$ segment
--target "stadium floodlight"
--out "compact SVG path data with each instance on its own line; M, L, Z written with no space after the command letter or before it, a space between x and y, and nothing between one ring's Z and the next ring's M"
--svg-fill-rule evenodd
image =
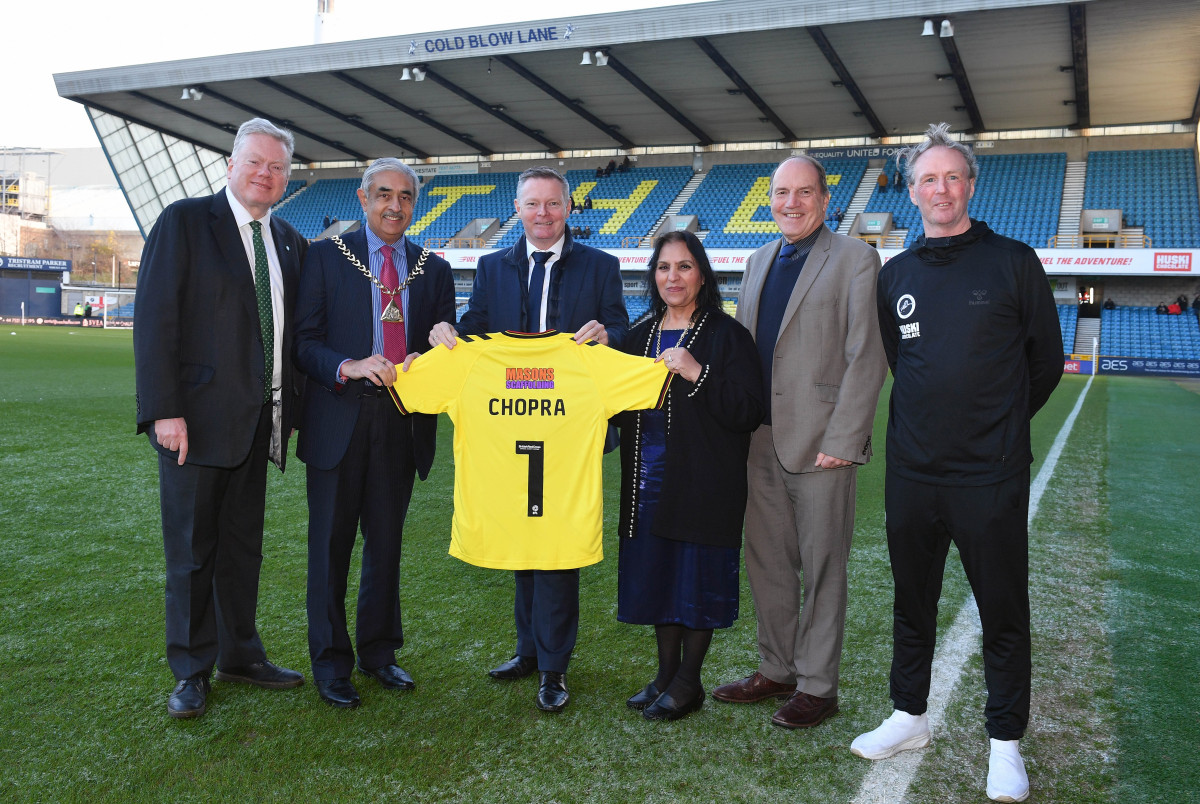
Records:
M592 61L591 51L584 51L580 64L580 66L585 66L583 65L591 66L593 62Z
M950 21L948 19L944 19L941 24L940 31L940 38L949 38L954 36L954 31Z
M932 19L925 19L924 21L924 25L921 36L934 36L934 28Z
M399 80L404 81L412 80L410 68L404 67L402 71L402 74Z

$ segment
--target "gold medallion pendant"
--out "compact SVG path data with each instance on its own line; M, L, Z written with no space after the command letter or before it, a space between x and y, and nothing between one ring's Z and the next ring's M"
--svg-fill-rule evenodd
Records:
M395 294L390 294L388 303L381 315L380 321L390 323L403 323L403 316L395 301Z

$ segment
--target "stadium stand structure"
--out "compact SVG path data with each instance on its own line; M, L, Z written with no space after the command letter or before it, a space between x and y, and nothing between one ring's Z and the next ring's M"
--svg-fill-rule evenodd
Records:
M1200 328L1196 315L1189 312L1177 315L1157 314L1154 307L1119 307L1112 310L1101 310L1101 327L1100 350L1102 355L1175 360L1195 360L1200 357Z
M324 229L323 222L325 215L340 220L361 220L362 209L355 193L360 185L360 178L320 179L307 187L305 191L275 208L275 213L291 224L307 239L315 239Z
M757 248L780 235L771 215L768 194L770 177L778 163L752 163L714 166L681 210L680 215L697 215L700 230L708 232L704 240L706 248ZM828 209L847 208L867 168L868 159L830 159L821 161L826 169L831 195Z
M997 233L1022 241L1035 248L1044 248L1057 230L1067 158L1065 153L1039 153L977 156L979 171L975 194L969 206L971 218L985 221ZM907 192L890 184L885 188L876 188L866 206L866 211L876 213L891 212L894 228L907 230L904 247L910 247L923 233L919 210L911 203ZM896 169L895 159L890 159L885 170L891 178Z
M592 235L581 242L597 248L621 248L627 239L639 239L647 235L669 205L682 190L692 174L692 168L685 166L637 167L624 172L616 172L604 177L597 177L594 170L570 170L565 174L570 185L573 200L581 205L589 195L592 200L592 209L584 209L569 215L568 222L569 227L590 227ZM510 246L524 234L523 227L518 221L497 243L498 248Z
M1185 149L1093 151L1088 154L1084 209L1121 209L1127 226L1141 227L1154 248L1200 248L1200 202L1197 191L1197 178L1193 153Z
M1064 345L1064 353L1070 352L1075 341L1076 327L1078 319L1078 306L1071 304L1058 304L1057 307L1060 325L1062 341Z
M439 248L455 237L474 238L480 241L473 247L482 247L482 239L478 238L479 232L463 232L475 220L494 220L502 223L514 214L513 201L519 174L514 172L502 173L468 174L437 176L423 185L408 234L416 243Z

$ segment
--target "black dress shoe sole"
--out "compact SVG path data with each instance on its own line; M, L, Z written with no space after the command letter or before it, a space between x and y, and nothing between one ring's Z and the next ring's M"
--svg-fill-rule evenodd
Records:
M218 669L215 673L215 679L219 681L237 683L243 683L265 689L288 689L302 686L304 682L303 676L294 680L274 681L264 680L225 672Z
M175 710L168 708L168 713L170 717L178 719L194 719L200 717L206 713L206 706L198 709L182 710Z
M664 708L656 709L652 705L644 709L642 713L645 719L656 721L673 721L681 719L690 714L701 710L706 696L702 690L698 696L683 706L677 709L668 709Z
M538 670L536 663L527 669L523 670L516 667L505 669L496 668L488 671L489 678L502 681L515 680L527 677L539 671Z
M335 700L324 696L320 696L323 701L331 706L341 709L350 709L357 708L360 704L361 700L343 701Z
M397 682L390 677L384 678L371 671L365 669L360 666L355 667L361 673L376 680L380 685L386 689L396 691L410 691L415 689L415 682Z
M557 713L563 711L569 702L569 698L568 698L559 704L544 704L540 699L536 700L537 708L542 711L550 713Z

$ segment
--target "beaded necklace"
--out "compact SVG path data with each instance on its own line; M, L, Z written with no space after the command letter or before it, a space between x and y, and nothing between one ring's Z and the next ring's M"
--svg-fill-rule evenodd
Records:
M649 358L652 342L656 353L655 358L661 353L661 334L665 316L665 311L652 328L647 337L643 355ZM635 417L635 431L633 451L633 477L638 478L640 470L641 440L641 428L643 412L636 412ZM681 348L685 347L685 340L690 333L692 339L686 343L693 346L707 318L707 309L693 327L691 322L682 332L675 346ZM638 492L638 484L636 479L633 483L631 505L631 514L629 518L629 531L625 536L631 539L635 534L636 511ZM672 394L669 388L666 403L666 430L669 434L671 424ZM693 396L703 380L708 369L705 365L705 372L698 379L695 387L689 396Z

